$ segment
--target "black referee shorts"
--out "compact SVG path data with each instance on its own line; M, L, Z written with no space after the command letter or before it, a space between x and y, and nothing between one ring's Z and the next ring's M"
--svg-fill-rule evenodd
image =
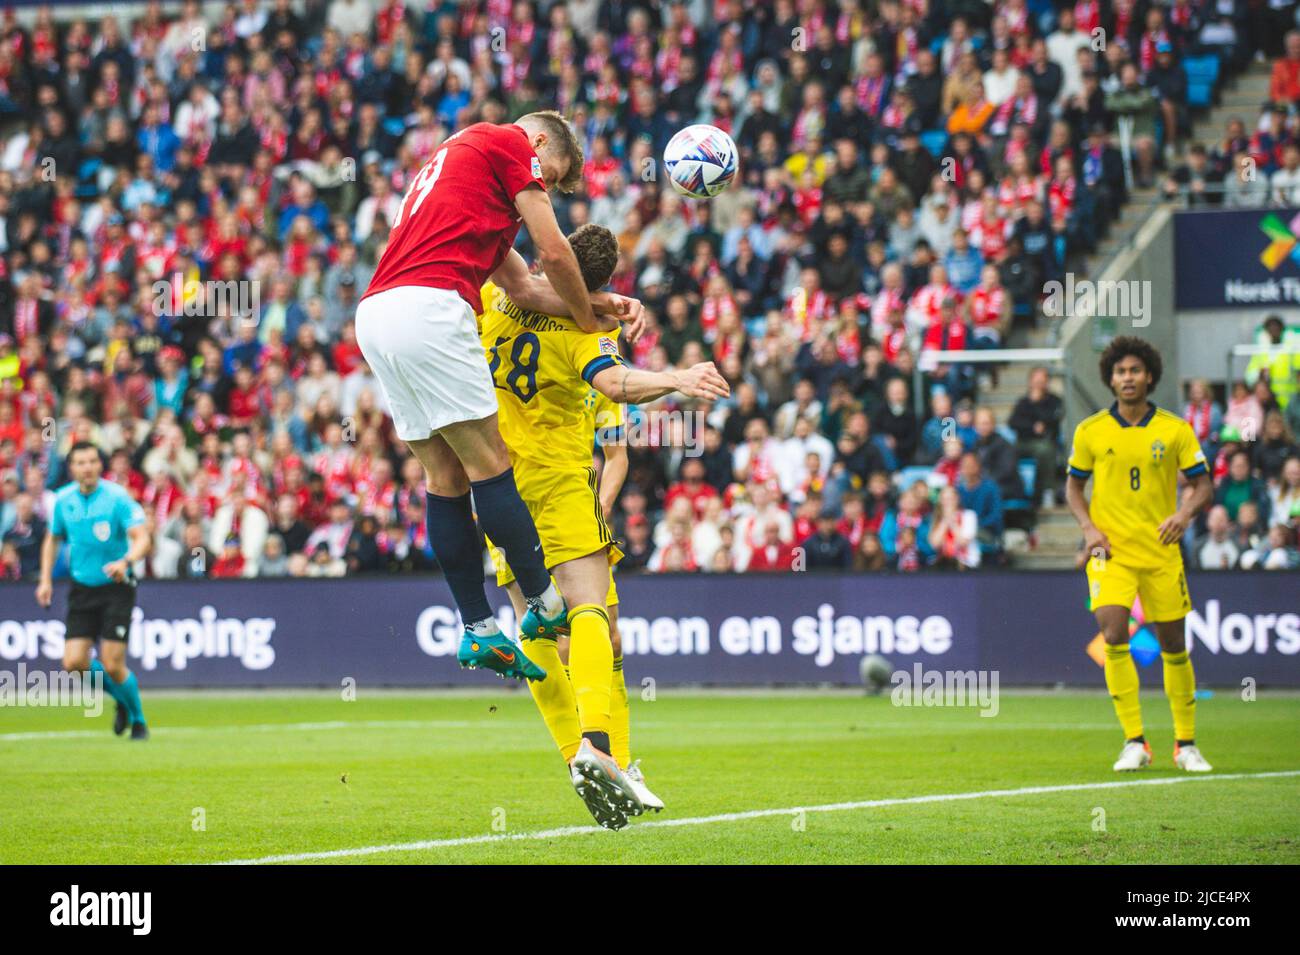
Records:
M89 586L73 581L69 595L65 638L85 638L124 641L128 640L136 591L135 584L113 582L98 586Z

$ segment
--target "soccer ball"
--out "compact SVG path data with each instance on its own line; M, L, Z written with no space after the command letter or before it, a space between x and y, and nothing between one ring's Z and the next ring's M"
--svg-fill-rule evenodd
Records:
M890 682L892 674L892 667L888 660L879 654L868 654L861 659L859 667L860 677L865 688L871 693L878 693Z
M673 136L665 149L664 163L670 183L676 191L691 198L704 199L715 197L728 187L735 177L738 169L738 157L735 143L727 133L711 125L697 124L686 127Z

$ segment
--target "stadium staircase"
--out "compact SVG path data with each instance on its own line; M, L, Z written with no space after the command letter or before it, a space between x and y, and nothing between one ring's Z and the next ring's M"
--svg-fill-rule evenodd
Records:
M1234 79L1226 82L1217 100L1194 117L1193 136L1209 146L1217 141L1230 118L1240 117L1252 131L1268 95L1271 64L1254 62ZM1012 551L1015 566L1030 569L1073 569L1082 542L1077 525L1061 499L1052 508L1038 508L1036 525L1031 535L1029 549ZM1130 246L1138 230L1161 198L1159 188L1135 189L1105 238L1081 266L1087 274L1099 274L1113 257ZM1014 364L1000 370L996 386L980 391L980 404L991 408L999 422L1007 422L1017 400L1026 392L1030 365ZM1017 326L1009 338L1008 347L1023 348L1052 347L1058 344L1056 323L1040 315L1037 327ZM1060 393L1060 379L1054 379L1054 388Z

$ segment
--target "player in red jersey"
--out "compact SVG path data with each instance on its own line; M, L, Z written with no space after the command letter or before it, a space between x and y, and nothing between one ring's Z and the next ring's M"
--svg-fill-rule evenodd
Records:
M397 432L424 466L427 484L426 521L430 540L466 627L457 657L462 666L489 668L503 676L544 680L545 676L498 628L485 595L482 550L474 513L493 542L503 549L528 602L529 610L521 626L526 633L552 635L565 626L565 604L549 576L534 523L518 493L508 453L497 427L497 400L476 326L482 284L492 276L518 305L541 312L570 314L585 332L612 327L597 318L574 253L558 225L547 189L573 190L582 178L583 151L570 125L556 112L528 113L512 125L475 124L449 137L415 177L392 222L389 240L356 313L356 338L388 399ZM547 279L531 277L511 248L522 223L527 226ZM608 310L628 313L630 300L598 299ZM526 354L515 363L526 369Z

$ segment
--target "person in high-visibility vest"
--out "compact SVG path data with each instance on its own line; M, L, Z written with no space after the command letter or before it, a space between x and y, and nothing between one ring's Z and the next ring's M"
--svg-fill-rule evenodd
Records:
M1285 410L1297 390L1297 374L1300 370L1300 330L1287 328L1279 315L1270 315L1264 322L1264 339L1259 343L1273 346L1290 345L1290 352L1254 355L1245 372L1245 381L1252 388L1262 373L1266 373L1270 387L1280 407Z

